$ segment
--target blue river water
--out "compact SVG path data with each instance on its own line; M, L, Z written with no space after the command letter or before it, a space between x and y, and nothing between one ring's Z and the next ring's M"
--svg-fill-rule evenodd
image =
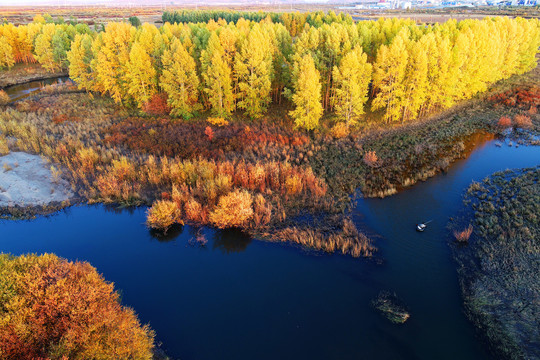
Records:
M540 164L540 147L498 147L491 141L480 146L466 159L453 164L449 171L385 199L359 199L353 215L355 222L373 236L382 262L309 251L285 244L276 244L251 239L237 231L222 231L205 228L201 230L208 241L206 246L196 245L197 230L186 226L165 239L156 237L145 228L145 208L119 211L103 206L77 206L51 216L28 221L0 221L0 251L14 254L51 252L68 259L88 261L120 290L123 304L134 308L142 322L150 324L168 355L175 359L311 359L488 359L489 355L463 313L462 302L455 267L448 244L449 233L445 225L460 210L462 192L474 180L480 180L498 170L534 166ZM392 325L371 307L370 302L382 290L394 291L410 308L411 318L403 325ZM424 233L414 232L414 226L418 221L433 219Z

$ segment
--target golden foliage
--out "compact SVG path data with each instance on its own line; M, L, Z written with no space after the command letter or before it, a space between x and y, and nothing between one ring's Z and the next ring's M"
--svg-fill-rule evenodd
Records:
M172 225L177 224L183 224L183 222L180 218L181 214L178 206L175 201L165 200L157 200L147 212L147 225L152 228L165 231L166 232Z
M239 227L244 227L253 216L253 210L252 205L253 201L252 196L247 190L234 190L228 194L220 197L218 205L210 214L209 219L211 223L220 228Z
M206 119L209 123L215 126L221 127L224 126L229 125L229 121L228 121L221 117L210 117Z

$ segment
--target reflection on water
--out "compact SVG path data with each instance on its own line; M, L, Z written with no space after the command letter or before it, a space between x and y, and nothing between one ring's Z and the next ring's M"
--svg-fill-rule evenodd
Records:
M152 237L160 242L168 242L176 240L183 232L184 228L184 226L177 224L175 224L165 233L162 231L157 230L153 229L149 229L149 232Z
M224 229L226 230L215 231L213 238L213 243L212 248L221 250L222 253L226 254L243 252L252 241L251 237L250 237L241 231L237 229Z
M67 82L72 83L69 77L63 77L47 79L38 81L34 81L22 84L11 86L3 90L9 95L11 101L15 101L23 99L31 95L31 94L39 92L44 86L49 85L58 84L62 84Z

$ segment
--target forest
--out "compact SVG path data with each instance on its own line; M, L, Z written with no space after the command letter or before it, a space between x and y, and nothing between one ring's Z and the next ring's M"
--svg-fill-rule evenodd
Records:
M130 23L114 22L92 29L84 24L66 23L39 15L28 25L0 25L0 67L8 68L17 63L39 62L48 71L67 69L79 88L109 96L119 103L145 110L162 102L173 117L188 119L208 111L214 116L228 119L237 111L253 119L265 117L271 104L290 104L291 110L283 114L292 117L296 126L308 130L318 129L322 116L330 117L338 128L349 130L367 123L366 111L381 115L369 118L384 123L411 122L482 92L496 81L527 72L536 66L536 55L540 41L540 20L502 17L479 20L452 21L434 25L418 24L411 20L393 19L353 22L350 17L332 13L288 14L183 11L163 14L166 23L160 28L147 23L134 27Z

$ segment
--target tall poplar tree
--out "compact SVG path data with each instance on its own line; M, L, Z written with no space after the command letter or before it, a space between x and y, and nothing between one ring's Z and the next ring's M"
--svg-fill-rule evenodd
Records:
M238 95L239 100L238 107L246 110L246 113L252 118L260 117L266 110L271 100L270 94L272 81L272 57L273 49L270 41L269 34L264 31L261 26L257 24L252 28L237 57L235 67L239 90Z
M234 109L234 98L232 89L231 70L225 58L225 52L215 31L213 32L208 42L207 48L202 51L201 58L202 75L204 80L204 91L207 95L213 113L219 116L228 117Z
M94 58L91 63L92 70L95 72L96 83L95 90L109 94L118 104L127 94L127 71L126 67L130 59L130 49L135 30L130 24L124 23L111 22L107 24L104 32L99 33L99 35L93 43Z
M93 57L92 48L92 37L88 34L77 34L72 42L71 49L67 54L67 59L69 63L69 74L71 79L75 81L79 89L85 89L92 90L94 85L93 82L93 75L90 65Z
M399 35L394 38L390 46L383 46L379 49L374 67L373 78L373 85L376 91L376 95L372 103L372 110L384 108L385 112L383 118L388 122L400 120L402 116L402 106L405 100L406 93L404 79L405 81L408 59L408 53L406 43L409 41L408 36L408 30L404 29Z
M321 101L321 93L322 87L320 81L320 75L315 66L312 56L306 53L300 60L296 67L294 77L294 93L292 96L292 100L295 105L295 109L289 113L294 118L296 126L304 128L308 130L312 130L318 127L320 119L323 113Z
M174 39L170 50L165 50L162 57L163 72L160 78L160 84L162 88L168 95L168 104L172 109L171 114L174 116L180 116L186 119L190 118L194 112L200 110L200 105L198 102L198 92L199 80L196 71L196 66L195 61L178 39Z
M0 36L0 69L5 68L3 67L11 68L14 64L15 63L13 55L13 50L7 39L7 38L2 36L1 38Z
M52 72L59 69L61 67L55 62L52 43L52 39L56 31L55 24L51 23L43 26L42 31L36 38L35 43L35 49L36 57L39 63L47 70Z
M409 52L405 80L404 78L405 94L401 105L402 109L402 121L413 120L417 118L422 106L426 101L428 90L428 62L426 50L421 42L410 42L408 52Z
M127 71L126 75L127 79L127 92L130 94L141 109L145 105L156 92L157 82L156 70L153 65L151 56L139 42L134 42L129 54L129 60L127 64Z
M344 119L348 125L353 125L364 112L364 105L368 98L368 88L370 83L372 71L372 66L367 61L367 55L363 53L362 48L358 46L344 56L339 66L334 66L333 72L333 76L336 88L335 93L332 99L332 103L337 114Z

